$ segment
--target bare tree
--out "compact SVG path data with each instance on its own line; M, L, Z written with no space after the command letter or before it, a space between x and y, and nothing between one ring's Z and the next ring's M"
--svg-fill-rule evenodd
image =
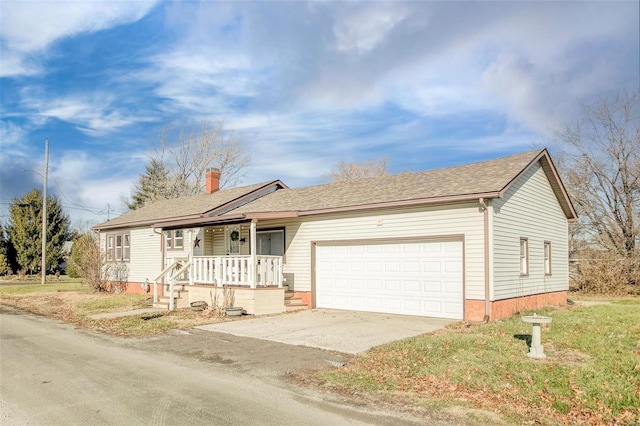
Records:
M136 209L151 201L198 194L204 192L207 167L217 167L221 173L221 188L235 185L245 174L251 159L244 148L240 139L235 133L225 131L222 121L216 124L203 120L198 128L182 128L176 135L166 129L162 132L159 144L150 156L150 160L145 171L140 177L130 200L124 200L129 209Z
M329 176L330 182L339 182L368 177L380 176L388 174L386 168L388 160L386 157L379 160L372 160L358 163L356 162L348 162L342 161L334 168L333 168Z
M249 156L244 149L238 136L234 133L225 132L222 121L214 125L208 121L203 121L197 130L181 128L176 140L172 142L168 137L168 132L163 132L159 148L154 155L154 159L167 165L170 171L169 178L172 195L175 197L202 193L205 186L206 170L210 167L217 167L221 173L220 187L233 186L243 177L250 162Z
M574 126L567 126L557 134L565 170L565 180L580 219L571 230L575 249L604 251L622 260L631 274L628 281L632 283L637 280L638 242L640 235L640 92L630 92L599 100L596 104L584 107L581 120Z

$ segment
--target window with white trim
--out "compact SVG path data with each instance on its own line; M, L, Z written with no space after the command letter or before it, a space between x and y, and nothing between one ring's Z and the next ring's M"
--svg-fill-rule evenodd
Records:
M544 244L544 271L545 275L551 275L552 273L552 265L551 258L552 254L551 249L551 242L549 241L545 241Z
M165 247L167 250L178 249L183 249L184 245L184 230L171 230L164 232L165 238Z
M113 235L109 235L108 237L107 235L107 244L106 249L107 257L107 261L112 261L113 259L113 253L114 237Z
M107 261L126 262L130 261L131 242L129 233L119 233L117 234L111 234L107 235L106 251Z
M529 274L529 260L528 239L526 238L520 238L520 275L525 276Z

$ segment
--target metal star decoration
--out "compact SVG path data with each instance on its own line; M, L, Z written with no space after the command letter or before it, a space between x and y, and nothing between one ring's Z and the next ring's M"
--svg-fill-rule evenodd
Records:
M196 236L196 238L194 240L194 248L199 247L200 242L201 240L200 238Z

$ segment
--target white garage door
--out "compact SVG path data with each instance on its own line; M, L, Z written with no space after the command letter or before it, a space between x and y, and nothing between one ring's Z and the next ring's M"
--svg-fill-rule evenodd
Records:
M329 308L460 319L463 319L463 253L461 241L421 242L329 245L318 244L316 248L316 307L321 308Z

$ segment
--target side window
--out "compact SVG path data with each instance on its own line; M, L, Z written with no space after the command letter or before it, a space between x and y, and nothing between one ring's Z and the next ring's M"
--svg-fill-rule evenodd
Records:
M183 248L183 240L184 242L183 235L183 230L175 230L174 233L174 248Z
M257 231L256 251L258 255L265 255L284 256L284 229L277 229L279 230Z
M107 235L106 242L106 253L108 261L117 261L115 262L123 261L128 262L130 259L130 253L131 245L130 234L126 233L122 234L117 234Z
M128 234L124 234L123 236L124 240L123 247L123 260L125 261L129 261L130 259L130 235Z
M115 240L115 260L121 260L122 258L122 250L123 236L121 235L116 235Z
M520 238L520 275L525 276L529 274L529 259L528 238Z
M552 273L552 269L551 264L552 266L551 258L552 254L551 247L551 242L545 240L544 245L544 267L545 275L551 275Z
M107 238L107 249L106 247L107 259L108 261L112 261L114 258L114 252L113 254L114 246L114 236L110 235Z
M173 248L172 241L173 243L172 236L172 231L165 231L165 249L171 249Z

